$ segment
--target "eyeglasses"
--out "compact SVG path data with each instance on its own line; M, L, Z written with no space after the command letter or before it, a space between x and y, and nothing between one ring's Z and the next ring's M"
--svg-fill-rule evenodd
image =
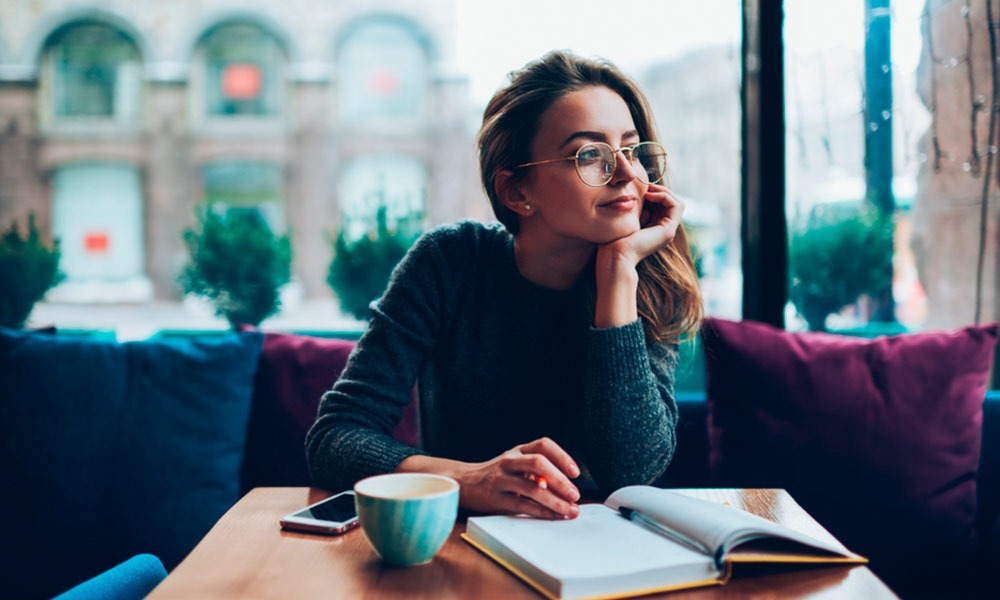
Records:
M623 153L634 169L639 180L647 184L659 182L665 174L667 165L665 148L657 142L646 142L636 144L630 147L623 147L616 150L606 143L600 142L587 143L579 148L574 156L526 163L514 167L521 168L568 160L575 160L577 173L582 182L591 187L600 187L606 185L612 180L617 167L617 157L619 152Z

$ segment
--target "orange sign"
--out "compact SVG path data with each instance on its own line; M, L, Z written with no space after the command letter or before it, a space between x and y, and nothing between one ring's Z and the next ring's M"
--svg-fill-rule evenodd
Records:
M91 254L102 254L108 252L110 243L108 234L104 232L87 232L84 237L84 248L86 253Z
M222 81L223 93L226 98L238 100L254 99L260 94L262 85L262 77L259 65L251 63L232 63L225 67L222 74Z

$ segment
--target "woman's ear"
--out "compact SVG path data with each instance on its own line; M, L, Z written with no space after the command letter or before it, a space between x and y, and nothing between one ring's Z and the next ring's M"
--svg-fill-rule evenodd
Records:
M523 216L528 216L533 212L534 208L528 201L521 187L521 181L509 170L503 170L496 173L493 181L495 194L499 198L503 205L517 214Z

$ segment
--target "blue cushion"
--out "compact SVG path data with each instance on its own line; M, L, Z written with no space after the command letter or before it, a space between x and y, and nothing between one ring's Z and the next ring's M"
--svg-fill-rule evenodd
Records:
M142 600L168 575L162 563L157 557L142 553L78 585L55 598L55 600Z
M140 553L157 554L171 570L239 497L239 479L255 371L263 336L258 332L124 343L0 329L0 460L7 479L0 497L0 537L8 547L19 549L9 560L0 561L0 582L15 597L50 596Z

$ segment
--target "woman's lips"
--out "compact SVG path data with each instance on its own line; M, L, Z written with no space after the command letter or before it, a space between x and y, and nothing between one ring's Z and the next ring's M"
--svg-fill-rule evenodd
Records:
M622 197L598 204L598 208L602 208L619 211L630 211L636 206L636 198L629 196L627 197Z

